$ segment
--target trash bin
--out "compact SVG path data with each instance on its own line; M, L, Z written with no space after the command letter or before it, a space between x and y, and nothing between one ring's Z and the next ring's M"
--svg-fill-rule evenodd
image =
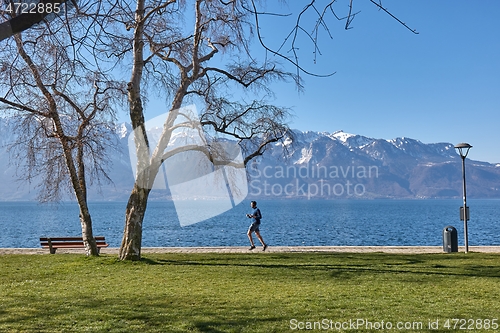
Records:
M443 230L443 248L444 252L450 253L453 252L458 252L458 237L456 228L452 226L446 226Z

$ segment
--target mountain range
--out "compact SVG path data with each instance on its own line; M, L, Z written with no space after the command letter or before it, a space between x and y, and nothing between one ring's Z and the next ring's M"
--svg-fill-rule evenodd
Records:
M462 166L461 159L451 143L440 143L426 144L414 139L403 137L389 140L372 138L338 131L331 133L294 130L287 139L268 148L263 156L256 159L247 166L249 198L293 198L316 199L354 198L359 199L384 198L460 198L462 194ZM119 147L117 151L110 154L111 167L109 173L112 183L103 185L100 189L92 187L89 191L89 199L96 201L126 201L133 184L133 177L128 148L128 137L132 130L130 124L117 125L116 136ZM36 181L29 184L17 180L22 176L11 161L6 147L15 137L13 120L0 117L0 201L26 201L35 200L37 192ZM500 198L500 165L466 159L467 191L468 198ZM153 190L152 200L168 197L168 191Z
M304 196L304 189L311 188L315 197L368 198L451 198L462 197L462 161L451 143L440 143L426 144L414 139L402 137L389 140L372 138L343 132L326 133L294 131L294 139L273 146L259 162L256 171L249 173L256 176L254 194L264 194L264 181L268 179L267 194L278 194L288 184L292 184L291 178L299 178L298 187L305 183L300 194ZM500 165L466 159L467 196L471 198L500 198ZM297 187L288 186L289 193L298 194ZM285 165L283 175L278 165ZM308 168L310 171L308 177L303 177ZM304 175L297 174L301 167ZM350 183L351 193L348 193L348 183ZM330 195L321 195L326 193L330 188ZM272 186L275 186L275 193L272 193ZM358 184L358 192L353 191ZM321 186L325 190L321 194ZM261 172L267 168L267 173Z

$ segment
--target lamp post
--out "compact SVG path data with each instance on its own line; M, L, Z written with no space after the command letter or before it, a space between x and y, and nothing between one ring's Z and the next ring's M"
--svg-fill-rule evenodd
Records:
M464 226L464 237L465 253L469 252L468 251L468 231L467 222L469 219L468 209L466 201L466 188L465 165L465 159L467 156L469 151L472 146L467 143L458 143L455 147L458 151L462 159L462 166L463 188L463 209L461 213L461 220L463 216Z

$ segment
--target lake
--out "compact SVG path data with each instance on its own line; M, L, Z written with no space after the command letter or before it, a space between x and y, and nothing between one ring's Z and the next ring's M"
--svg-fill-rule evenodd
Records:
M463 245L463 221L459 220L460 200L428 200L262 200L257 202L263 216L261 230L264 240L271 246L442 246L442 229L450 224L458 230L459 245ZM223 246L248 246L246 231L250 222L244 215L251 211L248 200L223 214L205 221L184 227L179 225L173 202L149 202L143 228L143 247ZM43 205L32 202L0 202L0 247L39 248L39 236L58 236L81 235L81 230L78 217L78 206L74 203L62 203L55 205ZM469 245L500 245L500 200L486 200L472 199L467 202L470 207L469 236ZM112 248L120 245L124 224L125 202L96 202L90 204L95 235L104 235Z

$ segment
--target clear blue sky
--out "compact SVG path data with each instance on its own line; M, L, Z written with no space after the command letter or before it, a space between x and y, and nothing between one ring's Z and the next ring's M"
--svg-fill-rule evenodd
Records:
M298 94L293 85L275 84L276 104L293 107L295 117L290 126L302 130L325 131L332 132L338 130L377 138L390 139L403 136L417 139L425 143L446 142L456 143L467 142L474 146L468 155L472 159L500 163L500 1L494 0L471 1L457 0L384 0L383 4L395 15L420 33L415 35L386 14L378 10L367 0L354 0L354 11L361 10L352 23L352 30L343 30L344 23L330 20L330 30L333 40L323 33L320 43L322 54L314 65L311 46L305 42L301 44L301 64L309 70L318 73L337 72L329 78L305 77L305 93ZM279 45L293 22L284 20L269 30L263 29L263 34L269 44ZM304 1L292 1L292 7L278 7L283 12L291 12L304 7ZM341 0L335 5L339 15L346 14L349 1Z

